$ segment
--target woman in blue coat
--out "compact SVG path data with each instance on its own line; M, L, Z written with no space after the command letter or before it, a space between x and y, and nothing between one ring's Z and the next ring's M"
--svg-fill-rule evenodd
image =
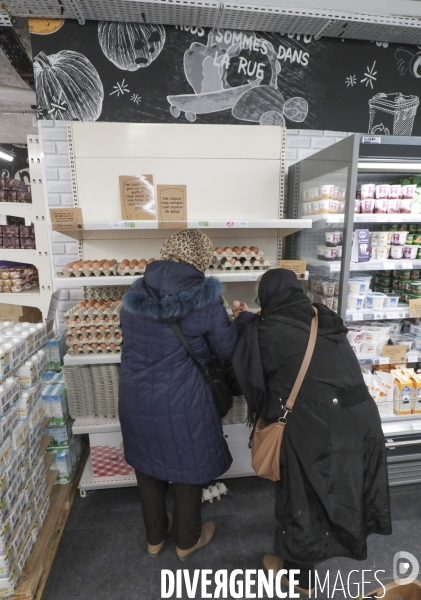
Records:
M202 486L221 475L230 467L232 459L224 437L220 418L211 392L194 362L182 346L171 328L171 323L177 321L199 360L206 364L212 354L222 359L230 359L236 345L238 318L235 324L230 321L223 304L221 283L214 277L205 277L204 272L212 263L213 249L211 240L199 230L181 230L170 237L161 248L161 260L148 264L144 277L133 284L123 299L121 321L124 335L119 396L119 410L126 460L136 471L150 555L155 557L162 547L173 520L172 514L166 512L165 496L169 481L174 484L175 510L177 521L177 554L181 560L208 543L214 535L215 527L211 521L201 525L200 515Z

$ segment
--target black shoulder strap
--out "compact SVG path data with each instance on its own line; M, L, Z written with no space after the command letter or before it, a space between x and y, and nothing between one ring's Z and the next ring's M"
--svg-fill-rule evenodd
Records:
M177 322L171 323L171 328L181 344L192 359L201 373L203 375L207 375L207 370L197 358L194 353L189 343Z

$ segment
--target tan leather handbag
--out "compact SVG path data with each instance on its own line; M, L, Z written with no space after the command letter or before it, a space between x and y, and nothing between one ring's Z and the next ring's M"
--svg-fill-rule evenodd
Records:
M284 408L285 412L276 422L268 425L264 417L260 417L257 422L255 428L252 438L252 467L258 476L275 481L279 481L281 476L280 469L280 455L282 442L287 421L287 415L292 410L306 374L312 357L317 337L318 327L318 312L317 308L313 306L315 314L312 320L309 341L299 373Z

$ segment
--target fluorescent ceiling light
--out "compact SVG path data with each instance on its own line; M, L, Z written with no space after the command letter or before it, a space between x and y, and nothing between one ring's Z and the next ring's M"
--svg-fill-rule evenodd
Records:
M387 162L386 160L379 162L358 162L358 170L387 171L395 170L398 171L403 171L420 172L421 175L421 162Z
M0 159L3 159L9 161L13 161L14 159L14 155L0 148Z

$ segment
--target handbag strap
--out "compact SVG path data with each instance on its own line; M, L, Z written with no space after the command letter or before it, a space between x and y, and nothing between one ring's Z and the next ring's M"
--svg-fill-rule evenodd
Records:
M207 378L209 375L207 369L203 365L197 358L194 353L192 348L177 322L171 323L171 328L181 344L192 359L201 373L204 378Z
M306 351L300 370L285 406L288 411L291 411L294 405L309 367L315 347L318 330L318 310L314 305L313 307L315 314L312 320L309 339Z

